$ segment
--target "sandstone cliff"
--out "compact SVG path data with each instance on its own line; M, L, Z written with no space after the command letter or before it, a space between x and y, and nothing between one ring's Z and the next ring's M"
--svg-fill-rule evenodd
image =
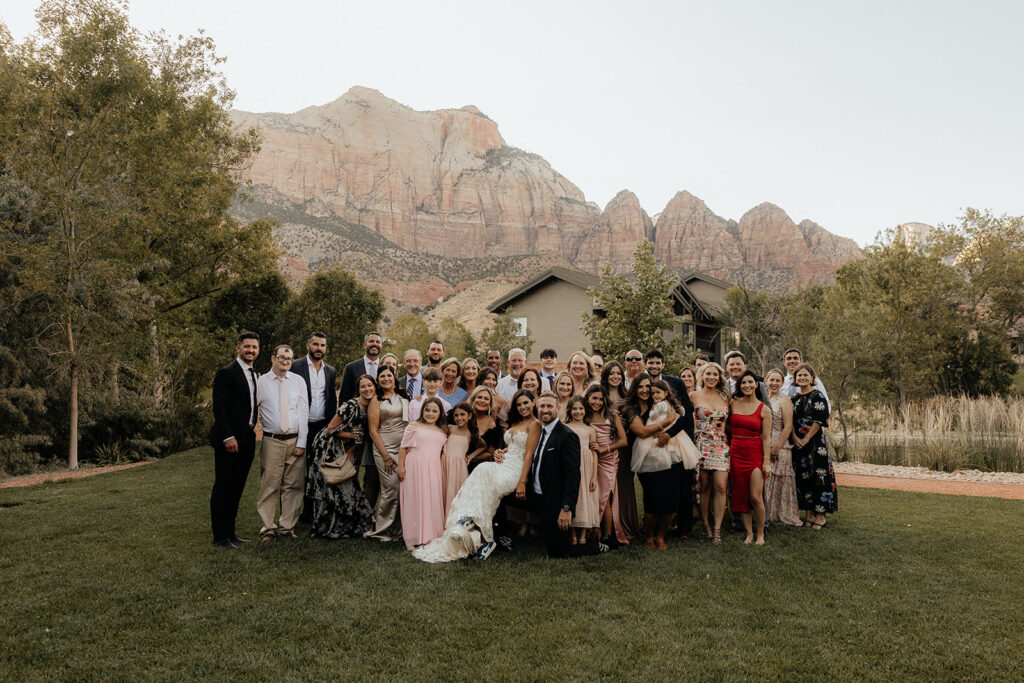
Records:
M283 224L277 235L288 253L287 265L295 277L330 262L344 262L398 301L423 306L483 278L528 279L524 256L548 254L553 260L595 273L607 262L617 271L628 270L635 243L644 237L655 241L658 260L673 269L696 269L727 280L742 276L745 283L769 285L775 289L829 277L836 267L860 254L854 241L832 235L812 221L794 222L782 209L766 202L745 213L738 222L720 217L690 192L681 191L652 220L633 193L623 190L602 210L538 155L506 146L496 123L474 107L418 112L367 88L355 87L333 102L289 114L232 112L235 125L259 127L263 147L243 176L252 183L254 200L245 213L278 212Z

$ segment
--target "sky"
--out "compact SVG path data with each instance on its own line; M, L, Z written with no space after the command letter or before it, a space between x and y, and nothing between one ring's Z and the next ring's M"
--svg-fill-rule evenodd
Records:
M190 35L202 29L215 40L228 84L236 91L238 110L288 112L330 102L356 84L374 89L419 111L475 105L497 123L506 143L540 155L602 207L621 189L632 190L653 216L677 193L685 189L704 200L716 214L734 219L765 200L781 206L796 221L810 219L865 246L882 230L904 222L953 223L967 206L1010 215L1024 215L1024 39L1024 1L771 1L557 2L384 1L134 0L129 15L138 29ZM35 1L1 0L0 17L18 41L35 29Z

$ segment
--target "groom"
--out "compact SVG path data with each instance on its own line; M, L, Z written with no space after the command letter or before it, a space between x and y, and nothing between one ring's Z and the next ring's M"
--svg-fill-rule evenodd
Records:
M554 393L546 391L541 393L536 405L542 429L537 448L534 454L527 482L527 500L531 507L541 514L542 530L549 558L562 558L596 554L607 550L608 546L596 543L570 545L568 537L568 532L579 494L580 484L580 457L581 449L578 435L558 419L558 402Z

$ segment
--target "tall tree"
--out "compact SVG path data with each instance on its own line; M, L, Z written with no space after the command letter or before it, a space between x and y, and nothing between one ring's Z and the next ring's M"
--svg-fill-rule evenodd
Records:
M202 36L173 42L161 35L144 36L130 26L125 5L104 0L46 1L37 12L39 31L20 45L0 30L0 111L0 186L5 192L6 219L0 225L8 251L4 258L18 271L15 297L43 300L43 326L35 341L50 364L50 372L67 380L69 467L78 465L79 392L90 371L104 373L126 349L146 348L150 374L159 360L159 319L219 289L241 270L265 269L272 260L268 225L240 226L225 213L235 186L233 170L256 150L256 133L233 133L224 112L232 97L216 71L212 41ZM121 358L129 369L141 354Z
M478 356L477 344L471 332L464 325L451 316L442 318L439 322L436 333L438 338L445 344L445 356L457 358L460 362L465 358Z
M786 346L786 323L783 313L781 300L772 297L763 291L751 292L745 288L736 286L727 290L725 299L727 307L722 319L723 326L735 329L740 335L740 350L744 352L750 363L758 372L765 373L781 356Z
M384 298L379 291L368 288L357 280L352 273L339 265L315 273L306 280L300 293L289 302L282 314L277 335L269 344L287 343L301 352L310 334L315 331L323 331L327 336L331 357L340 362L358 358L362 353L363 338L367 332L378 330L385 309Z
M656 347L663 349L668 367L677 367L686 360L690 339L678 336L667 339L667 334L678 328L678 321L674 313L671 292L678 278L664 267L658 265L653 254L653 242L643 240L636 245L630 275L614 274L607 263L602 268L601 286L588 289L588 294L595 299L595 309L603 311L603 316L584 311L582 329L590 339L593 347L599 349L608 357L621 357L632 348L644 350Z
M406 350L415 349L420 351L421 355L425 356L429 343L434 337L428 325L422 317L410 312L399 314L386 331L385 342L385 350L394 353L401 358Z

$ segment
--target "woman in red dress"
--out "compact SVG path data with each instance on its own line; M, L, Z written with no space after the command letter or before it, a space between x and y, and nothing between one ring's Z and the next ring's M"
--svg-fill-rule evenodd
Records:
M732 488L731 509L733 513L741 513L746 535L744 543L764 544L765 507L763 494L765 479L770 471L770 453L772 417L770 408L766 409L766 400L761 394L757 377L749 370L742 375L737 383L729 408L727 427L730 437L730 479Z

